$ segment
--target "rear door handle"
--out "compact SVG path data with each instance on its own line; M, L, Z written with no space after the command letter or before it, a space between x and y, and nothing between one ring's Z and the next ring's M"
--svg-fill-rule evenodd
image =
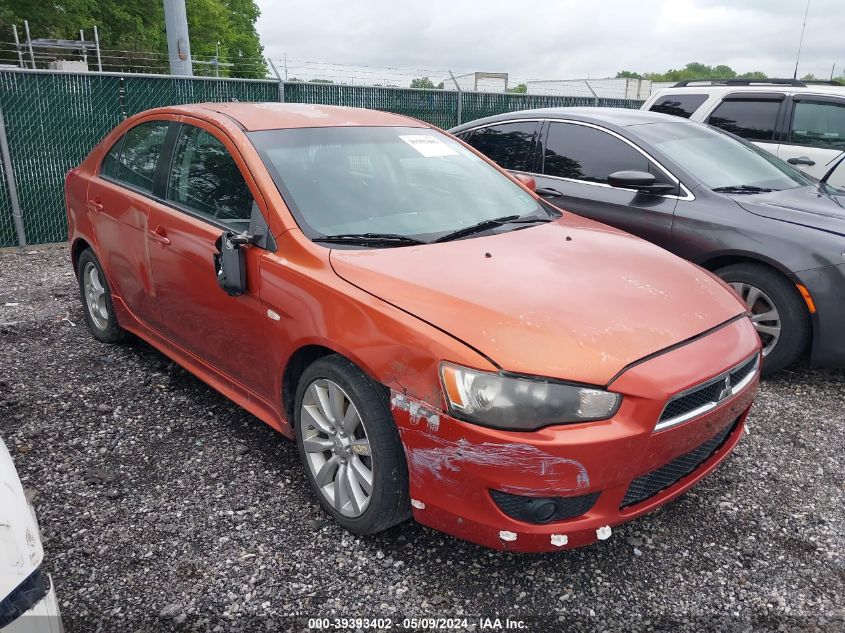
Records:
M816 164L815 161L807 157L794 157L787 160L788 164L797 165L813 166Z
M162 226L157 226L155 230L150 230L148 234L151 240L155 241L165 246L171 245L171 240L167 236L166 229Z
M89 200L87 205L90 210L95 213L101 213L104 209L104 205L98 200Z

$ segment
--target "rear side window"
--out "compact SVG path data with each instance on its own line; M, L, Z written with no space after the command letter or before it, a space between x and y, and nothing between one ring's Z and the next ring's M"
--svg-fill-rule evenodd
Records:
M158 161L169 125L168 121L153 121L138 125L128 131L123 139L121 151L116 166L111 161L117 158L113 151L120 145L120 141L110 150L103 162L102 173L112 177L119 181L146 192L152 192L154 179Z
M474 130L469 137L463 135L462 139L505 169L520 170L530 170L529 158L539 123L534 121L522 121L490 126Z
M183 125L175 150L167 190L167 199L201 215L233 226L240 230L248 227L253 201L253 197L235 161L222 142L206 131L191 125Z
M722 102L714 111L708 119L708 123L743 138L752 140L769 141L774 140L777 118L782 102L778 100L754 100L750 99L736 100L731 99Z
M705 94L677 94L675 95L666 95L661 97L650 107L650 111L668 114L688 119L709 97Z
M629 170L649 172L655 175L658 181L663 182L667 180L663 172L655 168L645 156L626 143L603 131L586 126L563 123L552 123L550 127L544 153L544 164L543 173L547 175L605 184L609 175L618 171Z
M792 123L790 133L790 142L822 148L845 149L845 103L841 104L823 101L810 101L800 100L795 103Z

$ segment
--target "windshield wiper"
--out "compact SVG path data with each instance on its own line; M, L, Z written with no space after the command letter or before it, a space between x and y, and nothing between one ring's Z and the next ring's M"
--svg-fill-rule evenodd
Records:
M730 186L725 186L715 188L711 191L723 193L748 194L763 193L777 191L779 190L777 189L761 187L750 185L734 185Z
M444 242L458 239L472 235L507 224L516 223L543 223L551 221L554 218L548 217L541 217L537 216L527 217L516 215L510 215L497 218L484 220L475 224L462 228L446 234L434 240L434 242Z
M391 233L350 233L346 234L327 235L315 238L311 241L318 242L341 244L357 244L371 246L392 246L415 245L427 244L428 242L404 235Z

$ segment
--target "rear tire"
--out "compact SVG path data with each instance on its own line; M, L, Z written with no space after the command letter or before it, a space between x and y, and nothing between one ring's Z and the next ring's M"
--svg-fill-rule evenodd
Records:
M77 264L78 279L85 318L89 329L96 339L101 342L111 344L123 341L126 337L126 332L119 326L115 313L110 288L105 275L99 262L91 249L87 248L80 254Z
M718 276L733 287L747 304L752 314L752 321L757 329L764 347L764 357L761 371L763 375L769 375L782 369L796 361L806 349L811 337L811 326L807 306L793 284L782 274L762 264L744 263L727 266L714 272Z
M360 535L374 534L398 524L410 516L409 482L404 449L390 409L386 390L366 376L359 368L346 358L336 354L319 358L304 371L297 385L294 416L297 445L306 476L323 509L348 531Z

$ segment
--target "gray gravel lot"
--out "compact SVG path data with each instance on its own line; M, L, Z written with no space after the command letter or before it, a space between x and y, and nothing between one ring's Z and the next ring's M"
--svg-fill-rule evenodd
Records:
M37 492L34 502L45 540L46 564L53 577L68 631L198 630L203 631L306 630L308 617L389 617L398 628L404 616L464 616L480 631L478 616L523 619L527 630L845 630L845 521L845 372L797 367L765 381L749 420L750 431L731 458L697 489L656 513L616 529L610 539L589 548L550 555L516 555L485 550L409 522L377 537L355 538L327 520L307 488L294 445L138 340L122 346L103 346L87 333L66 248L0 253L0 434L12 453L25 486Z

